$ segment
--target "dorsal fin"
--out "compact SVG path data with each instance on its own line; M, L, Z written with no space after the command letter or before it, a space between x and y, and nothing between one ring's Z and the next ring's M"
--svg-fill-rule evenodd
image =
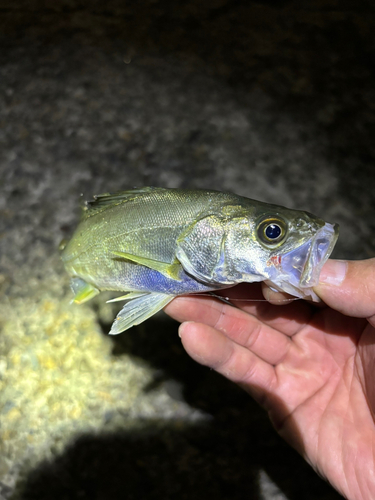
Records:
M95 195L93 200L86 201L83 207L83 211L82 218L85 219L102 212L108 208L130 201L139 196L150 193L156 190L164 190L164 188L152 187L144 187L140 188L134 188L129 190L113 193L106 193L98 195Z

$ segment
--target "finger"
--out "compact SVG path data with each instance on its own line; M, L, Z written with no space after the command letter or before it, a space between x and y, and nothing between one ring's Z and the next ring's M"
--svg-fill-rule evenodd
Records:
M303 300L299 300L287 301L282 308L274 305L264 298L262 292L263 284L244 284L246 283L221 291L221 294L230 300L235 306L248 313L254 316L267 325L289 336L292 336L299 332L309 321L314 311L310 304Z
M277 380L274 368L269 364L262 360L250 351L235 343L221 332L209 326L203 324L191 322L187 322L180 326L179 333L184 347L190 356L198 362L214 369L230 380L243 386L258 402L262 404L265 394L270 393L275 385Z
M266 282L262 282L262 291L264 296L267 301L273 305L279 306L282 305L287 305L297 301L299 301L297 306L300 311L300 313L309 315L314 312L310 306L312 306L315 308L322 308L327 307L325 303L321 301L317 302L313 302L311 298L304 298L296 297L281 291L275 289Z
M359 261L352 261L328 260L321 272L319 285L313 289L325 303L343 314L356 317L369 318L374 322L375 310L375 258Z
M295 301L296 297L291 296L291 295L284 292L281 292L275 289L263 282L262 285L262 290L264 298L270 303L274 305L287 305L287 304Z
M192 321L202 323L221 332L229 339L242 347L250 350L263 360L273 365L278 364L287 355L290 349L296 349L289 337L278 331L266 325L254 317L242 311L212 299L208 299L192 297L181 297L171 302L166 309L167 312L180 321Z
M275 305L283 305L296 300L296 298L286 293L278 291L266 282L258 283L251 284L247 283L243 283L231 288L217 291L215 294L229 299L232 301L243 301L243 306L246 307L246 302L262 302L266 301L270 302L274 300ZM267 297L263 294L267 291Z
M236 307L227 306L223 313L234 314L234 311L248 313L243 317L246 325L248 317L256 318L261 322L279 332L290 337L302 330L306 325L310 319L312 314L312 309L302 301L298 301L298 307L295 302L282 308L274 306L266 301L251 303L228 297ZM217 319L217 310L215 309L221 302L206 295L194 296L177 297L163 310L179 322L191 320L208 324L213 325L216 320L211 318L213 314Z

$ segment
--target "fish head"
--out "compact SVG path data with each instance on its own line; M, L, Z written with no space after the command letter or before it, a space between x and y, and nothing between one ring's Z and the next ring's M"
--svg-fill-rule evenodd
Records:
M315 301L319 300L312 288L318 284L321 269L331 254L338 237L338 225L329 223L307 212L291 210L286 208L269 205L270 210L253 215L252 222L247 226L252 228L246 233L237 232L237 243L233 237L228 239L234 267L242 272L242 281L265 281L277 289L302 298L309 298ZM230 239L234 240L231 245Z

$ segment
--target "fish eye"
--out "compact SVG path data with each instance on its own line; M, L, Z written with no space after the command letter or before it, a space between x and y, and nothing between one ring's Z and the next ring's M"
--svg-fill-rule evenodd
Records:
M264 243L268 245L273 245L278 244L283 241L286 235L287 229L286 223L281 218L277 217L268 217L261 220L257 228L257 234L260 240Z
M272 240L278 239L281 234L282 231L279 225L275 224L270 224L268 225L267 225L264 231L265 236L269 239Z

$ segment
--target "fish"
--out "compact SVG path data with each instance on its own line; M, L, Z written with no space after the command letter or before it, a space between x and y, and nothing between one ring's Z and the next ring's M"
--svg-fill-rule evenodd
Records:
M320 301L312 288L318 284L320 271L333 250L338 237L339 226L325 221L308 212L253 200L232 193L201 189L177 189L157 187L142 187L115 193L99 194L85 204L81 220L71 238L64 247L61 255L65 268L71 279L71 287L74 294L73 302L81 304L103 291L124 292L121 296L108 302L125 300L125 304L116 317L109 333L118 334L144 321L166 306L175 296L210 292L231 287L240 283L265 282L274 288L299 298Z

